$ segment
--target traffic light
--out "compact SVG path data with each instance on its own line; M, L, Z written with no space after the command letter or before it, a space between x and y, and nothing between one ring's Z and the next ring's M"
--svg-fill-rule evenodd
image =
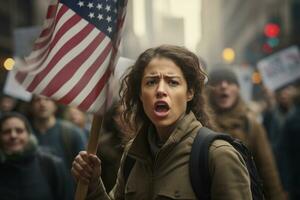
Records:
M264 34L269 38L275 38L279 36L280 30L280 26L278 24L274 23L267 23L264 28Z
M280 42L279 38L281 30L279 23L272 22L268 22L264 27L264 30L265 40L263 44L262 49L263 52L268 54L272 53L274 48L278 46Z

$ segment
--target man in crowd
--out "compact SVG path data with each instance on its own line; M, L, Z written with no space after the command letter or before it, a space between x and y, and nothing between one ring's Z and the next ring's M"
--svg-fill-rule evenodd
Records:
M236 74L226 66L220 66L209 73L208 86L208 98L215 115L217 125L220 129L223 132L232 134L232 136L241 140L249 147L253 154L256 165L263 183L266 199L278 200L284 199L284 195L272 152L264 128L257 122L255 118L250 112L246 105L240 97L240 86Z
M31 118L32 122L32 126L35 134L41 146L47 149L55 155L61 158L64 162L67 171L69 176L70 184L69 190L71 191L70 194L74 195L75 187L75 183L71 176L70 171L73 160L78 153L78 152L85 149L85 140L82 133L80 129L70 123L60 119L57 119L55 115L57 109L57 105L54 101L47 97L38 95L35 95L32 97L30 110L32 115ZM74 197L70 197L71 200Z

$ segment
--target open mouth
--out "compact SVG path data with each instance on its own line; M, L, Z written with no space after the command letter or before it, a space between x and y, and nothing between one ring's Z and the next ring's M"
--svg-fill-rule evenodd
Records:
M229 98L229 95L225 93L224 93L219 96L221 100L222 98L223 100Z
M155 103L155 108L154 106L155 112L160 113L164 113L168 112L170 108L169 109L169 105L165 102L160 101L160 102Z

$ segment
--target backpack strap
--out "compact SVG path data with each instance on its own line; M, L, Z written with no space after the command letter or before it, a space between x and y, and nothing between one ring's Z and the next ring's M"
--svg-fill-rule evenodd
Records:
M210 199L210 190L211 182L209 173L208 158L209 152L209 148L211 144L215 139L218 135L218 134L209 129L205 127L201 127L198 132L194 140L192 147L190 158L189 170L190 178L193 190L195 193L198 199L205 200Z
M190 166L189 164L190 172L190 176L192 187L198 199L208 200L211 199L211 180L209 172L209 148L213 141L217 139L221 139L230 142L231 144L234 140L232 137L226 134L216 132L210 129L205 127L201 127L198 132L194 140L192 147L190 158Z

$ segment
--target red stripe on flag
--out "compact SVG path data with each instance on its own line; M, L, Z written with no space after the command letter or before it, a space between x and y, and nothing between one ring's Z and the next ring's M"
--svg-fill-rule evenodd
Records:
M49 32L50 34L53 27L53 25L57 24L55 22L56 20L56 22L60 20L61 18L65 13L65 12L69 10L66 6L62 6L59 10L55 19L49 28L44 29L41 33L40 37L42 37L48 34Z
M51 23L51 26L48 27L44 29L43 29L40 35L40 37L44 37L52 33L53 28L55 24L55 22Z
M80 54L63 67L61 71L51 80L47 86L41 93L42 94L46 96L52 96L58 89L64 85L66 81L72 78L72 77L76 72L82 65L93 53L98 46L105 37L104 33L100 33L100 34L96 36L94 40L83 50L81 54Z
M68 30L80 21L81 19L78 15L74 15L61 27L60 28L57 32L55 36L51 42L50 41L50 46L48 47L36 57L26 61L30 65L34 64L35 63L39 62L40 59L48 52L49 55L49 49L52 49L57 43L61 38L67 30ZM45 56L42 63L43 63L47 56Z
M34 48L33 46L33 50L37 50L42 48L49 44L49 42L51 39L51 37L48 37L47 39L41 42L35 43Z
M74 15L59 29L52 42L51 42L49 47L47 48L36 57L34 58L32 58L25 63L28 65L32 65L38 63L38 62L43 63L47 59L48 55L46 56L44 56L46 53L49 54L51 49L52 49L63 35L64 35L65 31L69 30L72 27L82 19L77 15ZM22 84L26 77L27 73L22 72L22 76L19 75L19 82ZM32 71L37 69L42 65L39 65L32 69L30 70ZM19 73L18 71L17 75ZM44 60L41 60L42 59Z
M102 67L102 65L105 60L109 54L112 46L111 43L108 43L108 44L105 48L101 54L97 59L88 69L82 77L70 91L64 96L60 99L59 98L59 102L66 104L69 104L83 89L88 83L99 67Z
M48 8L46 17L47 19L52 18L55 16L57 7L58 6L58 2L56 5L50 5Z
M45 57L46 52L48 56L50 48L48 47L46 48L42 51L41 49L39 53L36 57L29 59L31 60L27 60L27 65L34 65L40 62L41 63L43 63L47 57L46 55ZM34 68L32 69L37 69L38 67L38 66Z
M94 103L95 99L96 99L103 89L106 83L107 85L109 78L111 74L111 70L108 68L101 78L98 82L93 89L80 105L78 106L79 108L84 110L88 110L90 106Z
M79 33L74 36L68 41L64 44L62 48L54 55L50 62L45 69L44 69L39 73L38 73L34 79L28 87L28 91L32 92L37 86L41 81L51 70L59 61L64 55L72 49L79 43L93 30L94 26L90 24L87 24Z
M68 20L66 22L60 29L57 33L56 35L59 34L59 31L66 31L66 27L65 29L63 29L64 25L67 25L67 29L68 28L72 27L69 25L75 25L81 19L78 15L74 15ZM65 6L62 6L58 13L56 18L55 21L58 22L61 18L68 10L69 9ZM53 29L56 25L58 23L54 23L51 25L51 29L44 29L41 34L40 37L46 36L46 34L51 34L53 33ZM33 50L38 50L38 49L43 47L42 45L41 47L39 43L36 43L33 48ZM49 37L50 39L52 38L50 37ZM72 24L67 24L70 23ZM47 40L48 42L48 39Z

